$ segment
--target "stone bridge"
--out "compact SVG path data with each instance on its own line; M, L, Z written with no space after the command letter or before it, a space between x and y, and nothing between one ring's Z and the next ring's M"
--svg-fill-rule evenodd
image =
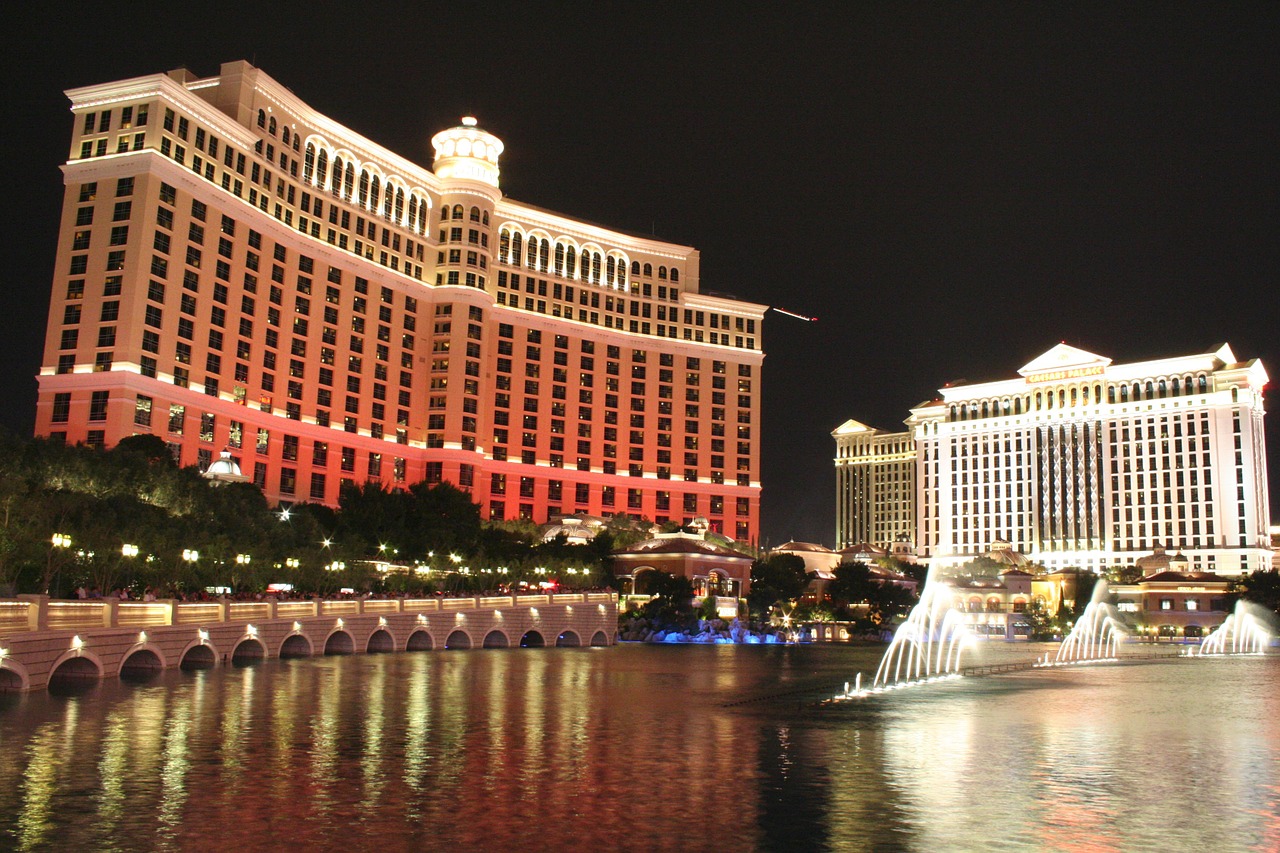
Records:
M0 690L33 690L61 684L116 677L144 677L174 666L191 669L277 658L449 649L613 645L617 622L617 597L613 592L448 598L232 601L223 599L205 602L63 601L37 595L0 600Z

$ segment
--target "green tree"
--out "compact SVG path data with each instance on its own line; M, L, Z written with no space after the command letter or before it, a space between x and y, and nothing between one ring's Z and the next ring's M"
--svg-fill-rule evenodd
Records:
M764 617L773 606L780 603L788 603L800 597L811 579L806 570L803 559L793 554L777 554L753 561L751 568L751 587L748 597L748 606L752 615Z
M1258 604L1280 615L1280 572L1274 569L1267 570L1257 570L1241 577L1235 582L1235 587L1241 598Z

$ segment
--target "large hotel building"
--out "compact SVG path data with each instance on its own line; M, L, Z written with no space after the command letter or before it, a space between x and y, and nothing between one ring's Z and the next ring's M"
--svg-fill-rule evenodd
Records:
M74 131L64 171L66 190L38 400L36 434L107 446L138 432L168 441L181 463L205 468L225 448L271 501L336 504L342 484L372 481L395 487L448 481L470 492L485 518L544 520L559 513L630 514L660 521L706 517L712 528L740 540L758 536L762 306L701 292L697 250L604 228L502 197L498 163L504 144L469 118L433 137L434 169L424 169L321 115L251 64L235 61L208 79L177 71L71 90Z
M1097 571L1130 565L1159 546L1185 554L1191 570L1233 574L1270 568L1269 506L1263 421L1263 392L1268 376L1259 360L1239 361L1227 344L1207 353L1127 364L1060 343L1019 370L1017 379L943 387L937 397L911 410L906 432L887 433L850 421L835 430L838 546L910 540L921 558L944 567L968 562L1001 541L1050 569L1079 568Z

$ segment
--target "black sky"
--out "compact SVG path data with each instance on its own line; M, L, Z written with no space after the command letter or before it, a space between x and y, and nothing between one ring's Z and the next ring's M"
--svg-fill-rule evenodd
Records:
M765 326L763 531L772 545L793 538L834 544L833 429L848 417L892 429L947 380L1004 378L1061 339L1121 362L1206 351L1224 341L1280 376L1280 299L1275 286L1280 228L1280 3L946 3L859 3L836 11L800 4L564 4L412 4L349 6L222 3L168 14L61 5L58 12L11 12L5 55L10 128L4 146L12 191L2 213L6 307L0 424L29 434L55 246L63 163L72 129L64 89L185 66L212 75L223 61L248 58L316 108L413 161L430 165L430 136L470 113L505 141L502 188L511 197L578 217L700 248L703 287L821 318L811 325L774 314ZM1271 453L1272 516L1280 519L1280 450ZM1270 416L1268 444L1280 449L1280 417Z

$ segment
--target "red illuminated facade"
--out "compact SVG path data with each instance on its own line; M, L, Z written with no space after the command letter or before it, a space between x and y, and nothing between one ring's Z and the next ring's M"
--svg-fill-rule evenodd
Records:
M36 434L107 447L134 433L154 434L167 441L182 464L206 468L224 448L272 501L336 504L342 484L374 481L393 487L448 481L470 492L486 518L527 518L540 522L560 513L630 514L660 521L706 517L713 528L739 540L758 535L762 306L700 292L697 250L620 233L504 198L498 180L502 142L469 120L434 137L434 169L426 170L317 113L258 69L238 61L202 80L180 71L71 90L74 133L64 171L66 190L38 400Z

